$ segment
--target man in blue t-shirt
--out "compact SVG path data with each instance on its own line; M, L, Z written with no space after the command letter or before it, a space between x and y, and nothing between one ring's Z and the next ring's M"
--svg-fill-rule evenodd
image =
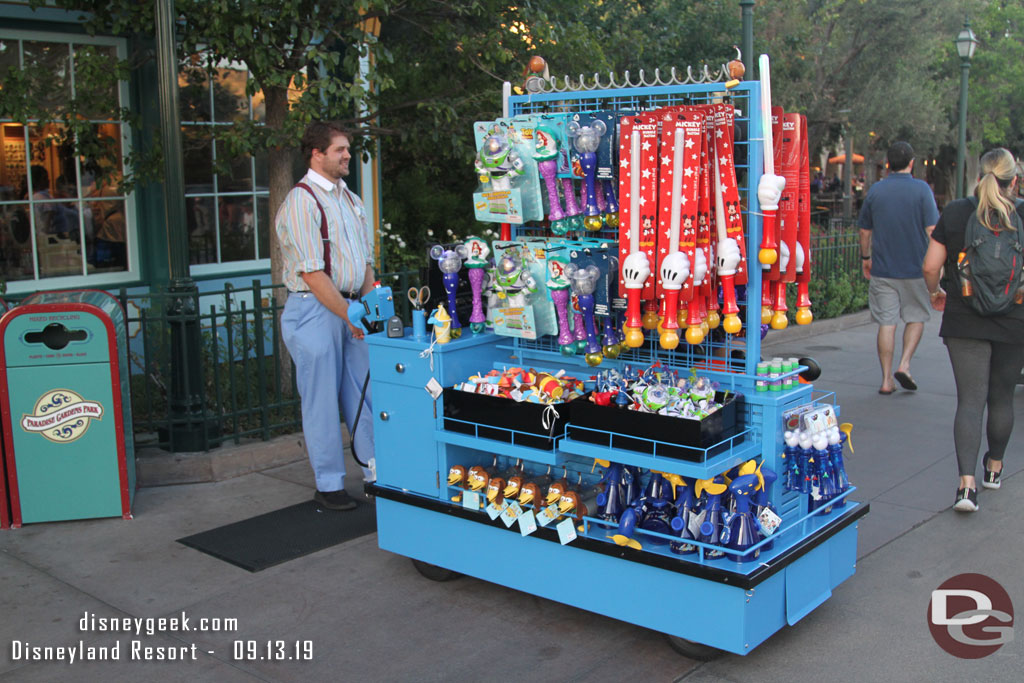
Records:
M914 152L909 143L901 141L890 146L887 155L890 174L870 188L859 215L861 257L864 277L869 280L869 305L872 317L879 325L877 347L882 373L882 384L878 392L884 395L893 393L896 381L905 389L916 390L917 386L910 373L910 362L922 336L924 322L929 320L929 297L922 276L922 264L930 236L939 216L932 191L926 183L912 176ZM892 372L896 328L899 318L905 323L902 352L896 371Z

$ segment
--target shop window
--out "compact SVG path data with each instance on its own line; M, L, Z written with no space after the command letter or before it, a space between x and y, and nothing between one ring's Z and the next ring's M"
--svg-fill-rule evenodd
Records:
M216 131L240 121L261 120L263 107L262 92L249 97L246 91L248 72L243 64L229 63L213 66L207 64L203 55L195 55L184 63L179 72L179 100L182 125L186 209L192 270L193 274L229 272L244 267L264 267L268 264L270 220L266 154L253 156L229 154L224 143L217 140Z
M118 184L123 175L123 161L112 168L108 160L82 156L66 139L61 124L34 119L25 124L0 118L0 278L12 293L59 287L76 287L138 279L136 233L132 197L119 193ZM91 122L97 143L110 151L113 158L121 160L128 154L124 125L116 117L127 97L125 82L76 93L76 76L85 83L87 70L109 69L124 52L123 40L79 36L69 37L34 33L0 32L0 85L19 78L55 119L77 97L80 116Z

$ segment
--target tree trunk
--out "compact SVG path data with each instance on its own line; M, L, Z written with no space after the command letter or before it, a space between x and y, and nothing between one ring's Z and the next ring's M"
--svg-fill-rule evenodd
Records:
M283 282L283 264L280 245L276 235L274 218L286 195L297 180L292 177L293 159L296 152L294 148L278 148L270 149L268 160L270 226L270 250L272 282L276 284ZM266 108L266 126L280 131L287 116L289 106L286 89L279 87L268 87L264 89ZM278 345L280 352L280 374L278 379L281 385L282 392L290 392L292 381L292 366L291 359L283 340L279 338ZM282 288L276 288L274 296L278 307L283 307L288 293Z

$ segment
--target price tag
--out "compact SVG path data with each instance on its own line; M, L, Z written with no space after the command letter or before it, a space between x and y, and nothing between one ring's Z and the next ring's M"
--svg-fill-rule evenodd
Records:
M508 505L507 505L500 516L506 527L510 528L515 521L522 513L522 509L518 502L513 501Z
M551 522L558 518L559 514L557 503L553 503L542 510L537 516L537 520L540 525L546 527Z
M486 506L485 510L491 520L497 519L508 505L508 502L504 502L500 505L493 501Z
M762 511L757 518L760 527L765 535L771 535L777 530L781 523L781 517L772 510L766 507Z
M480 501L480 496L479 492L468 490L463 493L462 500L462 507L478 512L481 506Z
M537 530L537 525L534 513L532 510L528 510L519 517L519 525L521 536L527 536Z
M443 394L443 388L435 378L432 377L425 386L425 390L436 400Z
M559 537L559 542L563 545L565 545L576 539L577 534L573 518L566 518L555 526Z

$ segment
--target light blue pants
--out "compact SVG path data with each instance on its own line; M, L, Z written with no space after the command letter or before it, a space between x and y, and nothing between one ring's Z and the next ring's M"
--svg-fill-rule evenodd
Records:
M297 386L301 399L303 434L318 490L328 492L343 489L346 472L339 412L349 426L355 450L360 460L367 463L374 453L371 389L368 384L358 425L353 426L359 406L361 392L368 373L368 346L365 341L355 339L345 324L325 307L310 293L290 293L281 318L282 336L295 364ZM370 472L364 468L364 475L370 477Z

